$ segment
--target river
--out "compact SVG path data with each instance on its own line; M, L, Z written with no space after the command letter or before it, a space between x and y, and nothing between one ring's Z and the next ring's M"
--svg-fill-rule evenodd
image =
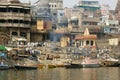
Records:
M12 69L8 70L0 70L0 80L120 80L120 67L102 67L100 68L86 68L72 69L60 68L46 69L48 68L44 69L30 70L16 70Z

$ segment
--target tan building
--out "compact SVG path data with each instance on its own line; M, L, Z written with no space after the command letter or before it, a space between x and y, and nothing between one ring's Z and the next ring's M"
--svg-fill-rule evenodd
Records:
M70 38L68 37L62 37L61 40L61 47L67 47L69 42L70 42Z
M63 0L49 0L49 6L50 10L57 9L58 10L59 9L63 9Z
M83 9L79 9L69 8L64 8L65 15L68 19L69 25L72 25L74 27L81 27L81 21L82 17Z
M10 37L11 40L12 36L23 37L27 39L27 42L30 42L30 28L31 24L30 26L31 22L30 9L30 4L28 3L20 3L19 0L8 0L4 1L6 0L1 0L0 5L0 28L4 29L0 32L7 32L7 33Z
M119 22L120 25L120 0L118 0L117 3L115 11L115 16L116 18Z
M91 35L89 32L88 28L86 28L84 32L84 35L76 35L75 38L75 46L79 47L88 48L96 48L96 42L97 36L95 35Z
M37 24L36 25L32 25L31 30L31 38L32 36L31 41L34 42L45 41L46 40L48 35L48 30L49 32L52 28L52 22L51 21L37 20Z
M109 39L109 45L114 46L119 46L120 44L120 38L111 38L113 39Z

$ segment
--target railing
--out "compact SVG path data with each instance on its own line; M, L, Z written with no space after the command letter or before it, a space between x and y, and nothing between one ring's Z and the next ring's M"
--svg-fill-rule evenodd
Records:
M25 17L24 20L31 21L31 18L29 17Z
M24 16L26 17L30 17L30 14L25 14Z
M88 21L99 22L100 20L100 18L92 18L88 17L84 17L83 16L82 21Z
M0 27L4 27L9 26L5 23L0 23Z
M13 23L0 23L0 27L30 27L30 24L25 24Z

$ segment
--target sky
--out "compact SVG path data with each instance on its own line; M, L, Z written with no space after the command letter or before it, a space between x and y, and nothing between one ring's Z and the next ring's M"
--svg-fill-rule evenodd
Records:
M114 10L116 6L117 0L88 0L91 1L99 1L101 5L102 4L108 4L110 7L110 9ZM63 3L64 7L68 7L72 8L76 3L78 3L79 0L63 0ZM30 0L19 0L22 2L29 2ZM34 3L39 0L31 0L31 2Z

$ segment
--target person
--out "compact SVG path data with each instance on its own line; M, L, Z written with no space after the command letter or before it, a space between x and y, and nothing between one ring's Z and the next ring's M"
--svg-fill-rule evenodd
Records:
M1 65L3 65L4 64L2 60Z

